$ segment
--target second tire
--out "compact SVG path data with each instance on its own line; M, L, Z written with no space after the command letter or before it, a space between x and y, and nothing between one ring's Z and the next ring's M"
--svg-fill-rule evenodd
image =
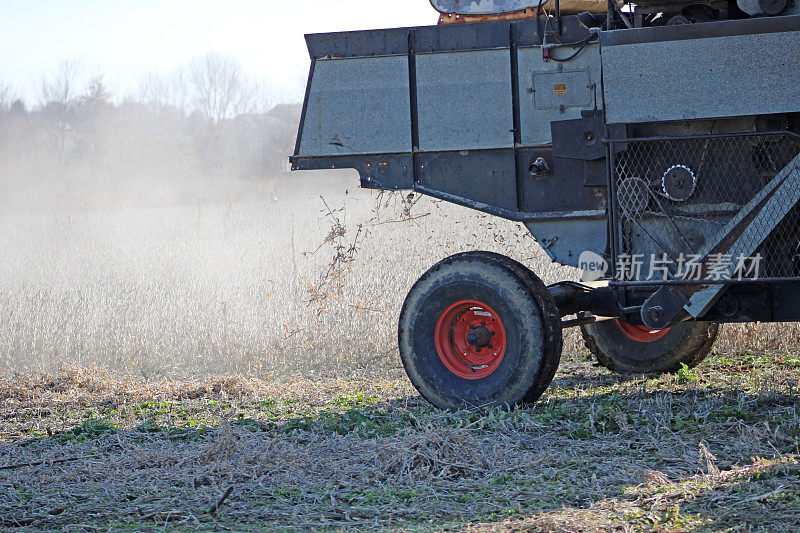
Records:
M691 368L697 366L709 354L718 335L719 326L713 323L688 321L679 323L666 330L652 331L643 326L628 324L614 319L580 326L585 344L600 365L621 374L642 374L676 372L684 364Z

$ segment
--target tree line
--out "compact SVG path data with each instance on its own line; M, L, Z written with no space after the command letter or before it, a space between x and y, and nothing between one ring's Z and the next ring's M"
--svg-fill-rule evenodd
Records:
M120 98L110 91L103 75L96 75L82 83L82 69L77 61L64 62L52 73L42 77L37 88L37 101L31 105L19 97L11 87L0 80L0 166L53 171L66 166L98 169L127 167L180 168L190 172L254 178L286 170L286 157L292 152L300 105L274 105L275 97L267 84L254 82L235 59L213 52L192 60L183 68L168 76L152 73L142 77L136 94Z

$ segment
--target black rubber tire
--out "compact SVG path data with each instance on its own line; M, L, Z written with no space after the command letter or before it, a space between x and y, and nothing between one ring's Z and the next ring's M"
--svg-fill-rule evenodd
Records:
M545 286L532 272L513 260L490 252L467 252L447 258L430 269L412 287L403 305L398 328L400 356L411 382L424 398L438 408L452 410L468 407L507 407L535 401L549 384L557 366L562 346L561 324L555 305ZM441 360L435 346L434 333L439 316L452 304L465 299L480 300L500 314L506 333L506 353L495 372L481 379L465 379L450 371Z
M674 325L665 336L652 342L642 342L632 339L625 335L616 321L609 320L580 326L585 344L600 365L620 374L655 374L678 372L684 364L692 369L705 359L710 352L718 335L719 327L716 323L687 321Z
M545 362L545 366L538 381L531 390L524 403L534 403L544 392L552 381L558 369L563 349L563 334L559 310L549 291L541 280L527 267L509 257L494 252L484 251L475 251L471 254L478 254L501 262L511 269L524 280L531 292L535 295L542 311L549 319L544 321L546 338L551 339L550 349Z

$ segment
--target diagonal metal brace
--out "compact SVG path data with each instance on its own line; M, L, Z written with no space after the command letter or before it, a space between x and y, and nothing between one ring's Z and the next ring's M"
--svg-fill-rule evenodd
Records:
M713 263L708 258L722 254L738 257L748 257L753 255L757 249L800 200L800 153L783 169L717 233L717 237L698 252L701 257L700 268L701 279L707 279ZM682 314L697 318L702 317L722 295L727 284L663 286L647 299L641 311L642 323L653 329L663 329L681 318ZM724 279L732 278L738 265L730 264L724 269L717 269L717 274Z

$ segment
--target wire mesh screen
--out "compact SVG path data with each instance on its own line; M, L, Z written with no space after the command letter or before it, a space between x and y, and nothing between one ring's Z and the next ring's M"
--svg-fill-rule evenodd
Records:
M618 145L614 159L618 236L616 276L621 281L716 280L730 281L800 277L800 213L794 191L800 191L800 168L793 172L800 157L800 137L790 133L778 133L627 141Z

